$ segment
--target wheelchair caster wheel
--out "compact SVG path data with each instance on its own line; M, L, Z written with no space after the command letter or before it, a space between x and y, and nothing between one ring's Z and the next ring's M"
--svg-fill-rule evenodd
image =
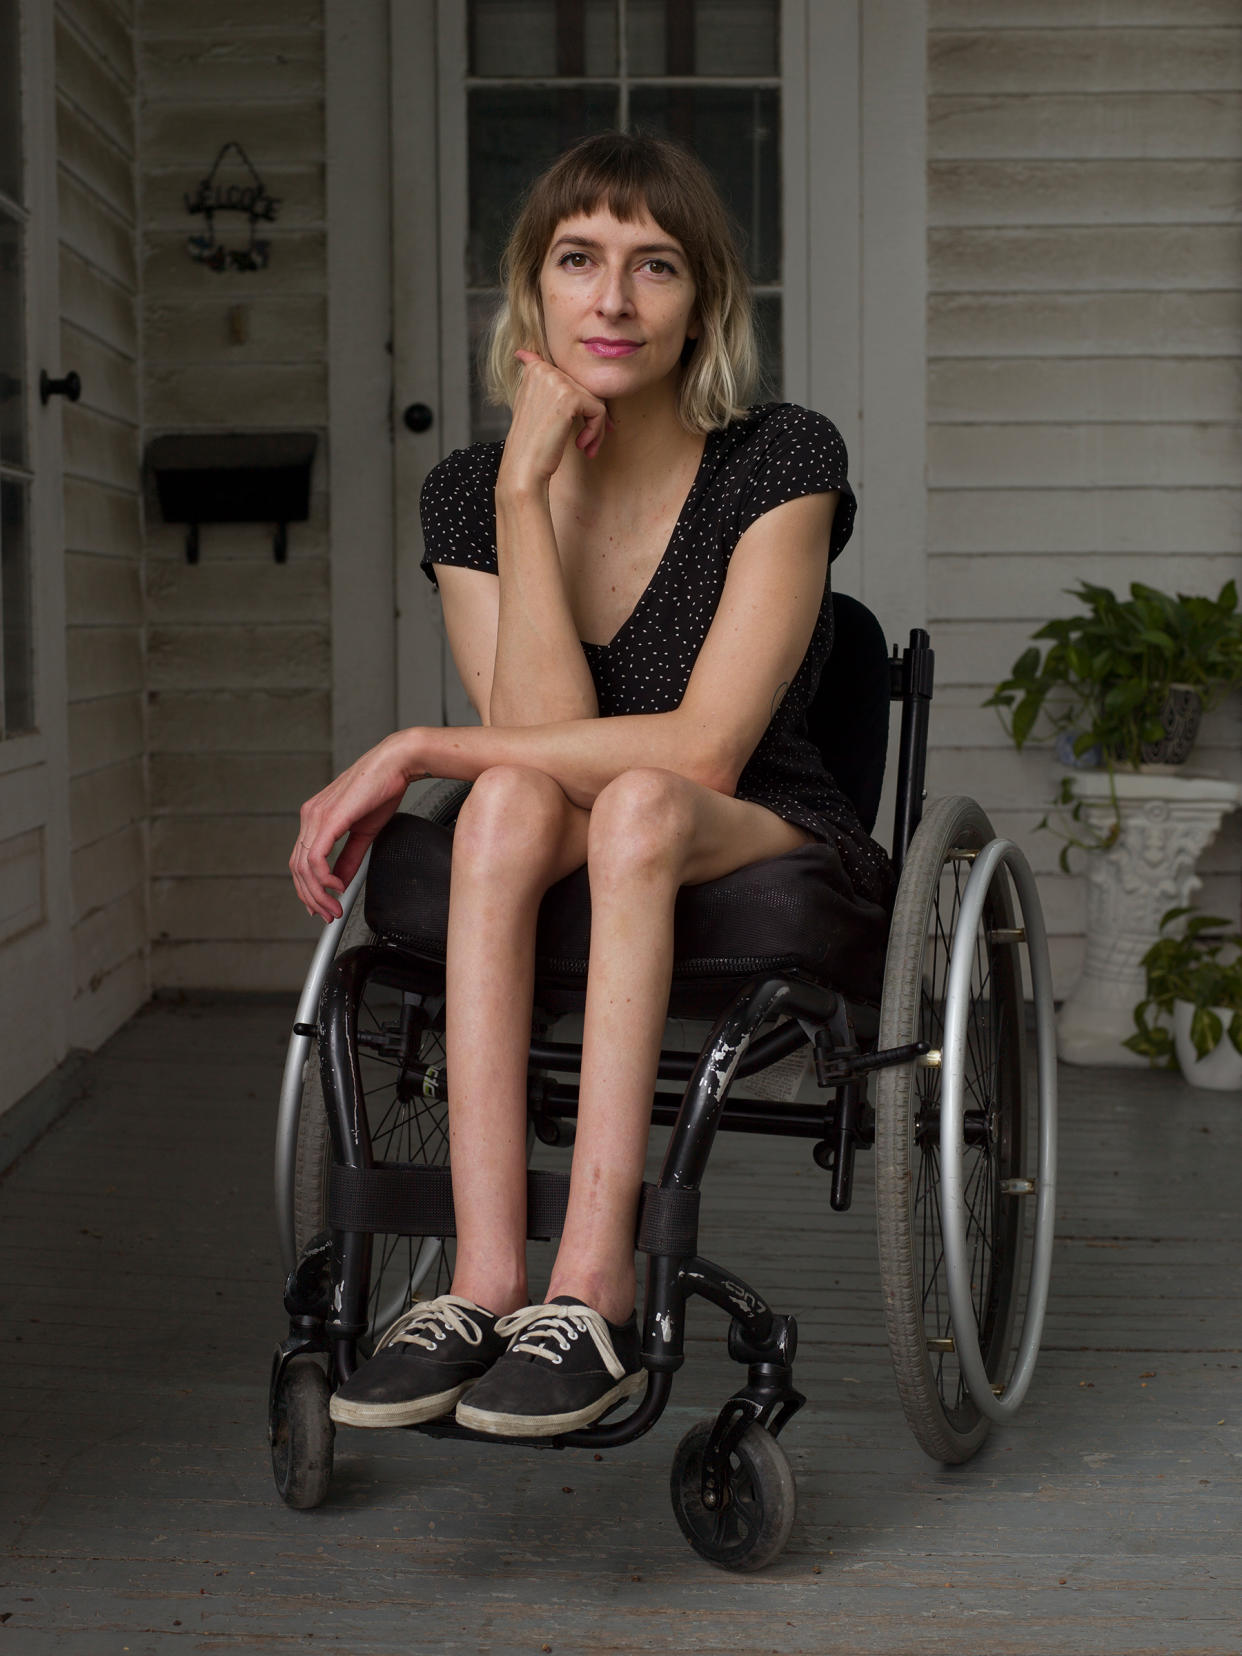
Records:
M781 1446L765 1429L753 1424L747 1427L729 1458L727 1482L718 1508L710 1509L704 1504L702 1478L704 1452L715 1424L715 1417L700 1422L683 1437L675 1453L670 1480L673 1511L690 1546L704 1559L724 1569L755 1572L775 1560L786 1545L796 1514L796 1491L792 1472Z
M327 1495L332 1472L334 1429L329 1412L330 1387L320 1366L311 1358L302 1358L289 1362L278 1385L272 1407L272 1463L275 1482L282 1499L292 1508L303 1510L319 1506Z

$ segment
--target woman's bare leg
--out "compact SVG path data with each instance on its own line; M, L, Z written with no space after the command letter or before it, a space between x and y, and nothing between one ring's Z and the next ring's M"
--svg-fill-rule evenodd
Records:
M634 1233L660 1045L666 1018L672 964L673 908L679 885L715 879L749 863L780 854L806 842L809 835L759 806L727 797L666 771L625 772L599 794L590 817L587 854L592 896L592 938L585 1021L583 1065L568 1214L547 1297L570 1293L614 1322L625 1321L635 1303Z
M450 1087L450 1146L458 1240L452 1291L497 1314L526 1305L526 1082L532 1010L535 932L539 903L548 887L586 861L588 816L548 777L536 771L505 767L488 771L474 783L455 830L447 943L446 992L446 1069Z

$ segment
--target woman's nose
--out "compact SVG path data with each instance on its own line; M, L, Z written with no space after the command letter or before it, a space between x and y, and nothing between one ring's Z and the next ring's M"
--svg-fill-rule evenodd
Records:
M603 315L623 315L633 311L633 299L627 272L617 269L604 272L596 295L596 308Z

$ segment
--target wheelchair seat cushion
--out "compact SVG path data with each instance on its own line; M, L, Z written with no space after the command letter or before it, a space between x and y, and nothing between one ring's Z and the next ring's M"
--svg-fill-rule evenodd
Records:
M760 972L800 971L862 1003L879 1004L890 915L883 908L854 892L835 847L816 842L679 892L675 909L673 1016L713 1016L742 981ZM368 926L382 938L431 961L444 960L453 830L421 817L399 814L391 820L374 845L366 885L365 910ZM589 884L585 866L550 888L540 909L537 937L537 1000L557 1012L579 1008L587 973L591 915Z

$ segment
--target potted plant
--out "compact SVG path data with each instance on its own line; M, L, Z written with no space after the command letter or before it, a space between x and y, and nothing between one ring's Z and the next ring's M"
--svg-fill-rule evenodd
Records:
M1128 599L1089 581L1067 590L1083 604L1083 612L1044 624L984 705L997 707L1018 750L1033 736L1042 714L1057 740L1058 755L1068 766L1106 769L1109 779L1113 821L1102 834L1089 827L1072 776L1062 778L1055 803L1068 813L1073 825L1062 829L1061 867L1068 872L1071 849L1108 850L1120 835L1121 815L1113 779L1116 766L1135 771L1180 765L1190 754L1203 711L1242 683L1242 623L1235 581L1229 580L1216 598L1165 593L1139 582L1130 583Z
M1123 1043L1138 1055L1171 1065L1175 1056L1185 1078L1193 1084L1216 1089L1242 1089L1242 933L1229 931L1226 919L1196 913L1179 928L1177 923L1192 912L1185 906L1167 910L1161 921L1161 935L1142 958L1146 973L1146 994L1133 1011L1137 1031Z
M1012 711L1006 722L1016 746L1021 750L1043 712L1055 731L1071 733L1071 756L1078 761L1098 751L1097 764L1181 763L1189 754L1202 711L1242 681L1242 624L1235 582L1230 580L1215 599L1163 592L1138 582L1131 583L1127 600L1107 588L1086 582L1067 590L1084 604L1084 613L1050 621L1031 636L1049 642L1045 653L1033 642L985 704Z

